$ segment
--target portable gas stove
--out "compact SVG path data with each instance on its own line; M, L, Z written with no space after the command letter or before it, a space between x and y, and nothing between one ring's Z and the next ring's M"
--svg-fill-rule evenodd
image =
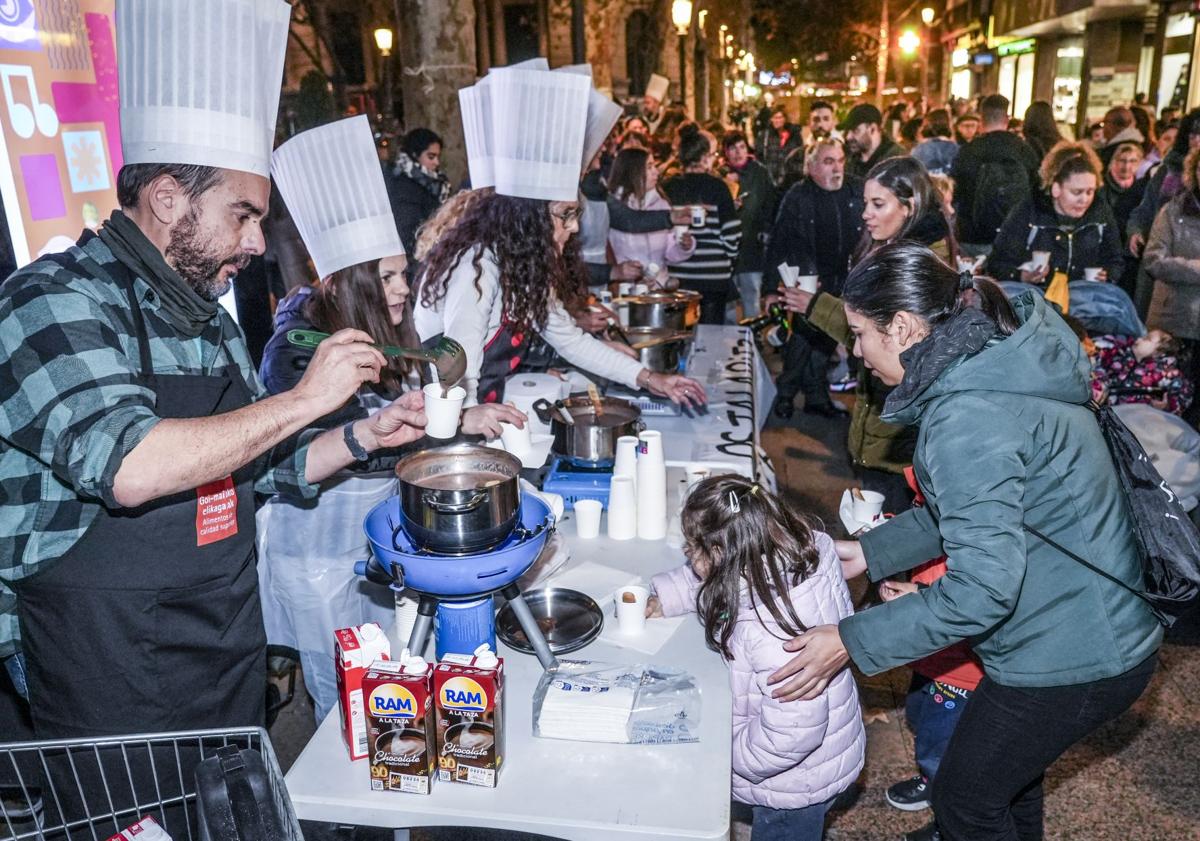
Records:
M575 500L590 499L600 501L607 508L613 469L611 465L603 467L582 465L557 456L552 459L550 470L543 483L542 488L545 492L558 494L563 497L566 509L573 509Z
M539 557L554 526L554 516L547 504L534 496L524 495L521 502L519 523L507 539L491 551L459 556L438 555L417 548L402 526L399 497L393 497L375 506L364 519L364 530L372 548L373 558L355 565L356 573L396 591L411 590L419 597L418 617L408 641L410 652L424 651L439 601L465 601L500 593L507 599L543 668L549 670L557 666L557 661L519 589L517 581Z

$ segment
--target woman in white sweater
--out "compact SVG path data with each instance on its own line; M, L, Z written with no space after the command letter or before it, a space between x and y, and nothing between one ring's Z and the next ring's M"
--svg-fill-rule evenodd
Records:
M521 365L534 334L538 334L569 362L590 373L636 388L642 388L680 403L699 405L706 400L702 385L684 376L653 373L631 358L580 330L567 311L578 307L584 288L583 271L572 235L578 231L580 204L505 196L487 189L440 239L427 258L419 283L414 322L423 343L444 336L462 344L467 356L466 388L468 405L499 401L506 378Z

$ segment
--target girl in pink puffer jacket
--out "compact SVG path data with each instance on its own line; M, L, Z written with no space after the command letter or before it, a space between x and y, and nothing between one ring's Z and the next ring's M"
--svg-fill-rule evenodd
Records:
M705 479L692 490L683 511L681 525L689 564L655 577L648 616L670 616L697 611L710 647L721 653L730 667L733 698L732 786L734 799L753 806L753 841L820 841L826 815L833 799L852 785L864 763L865 735L855 681L848 668L835 676L818 699L785 703L772 698L768 677L793 656L782 645L805 628L837 622L854 612L832 540L783 507L779 499L745 477L727 475Z

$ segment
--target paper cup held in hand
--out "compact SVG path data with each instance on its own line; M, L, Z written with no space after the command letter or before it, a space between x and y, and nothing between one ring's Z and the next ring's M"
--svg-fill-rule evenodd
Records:
M1086 281L1098 282L1101 280L1100 275L1103 269L1098 267L1090 267L1084 269L1084 277Z
M649 594L648 588L638 585L631 585L618 589L614 595L618 628L622 634L635 634L640 633L644 630L646 621L645 613Z
M674 225L672 228L674 239L677 244L681 244L683 238L688 232L688 225Z
M1051 255L1049 251L1033 251L1032 253L1030 262L1034 265L1035 269L1041 269L1049 266Z
M861 523L872 523L881 515L885 497L880 493L863 489L859 494L852 495L852 512L854 519Z
M524 426L519 428L514 424L503 422L501 426L501 440L506 451L520 458L529 452L532 446L531 429L530 425L527 421Z
M601 516L603 507L601 501L590 499L579 499L574 502L574 510L578 537L584 539L593 539L599 537Z
M693 205L689 208L691 216L691 227L698 228L704 227L707 219L707 213L706 208L702 205Z
M796 284L802 290L811 294L815 294L818 287L818 275L802 275L797 277Z
M426 434L431 437L445 439L453 438L458 431L463 402L466 396L466 390L459 386L453 386L446 397L442 397L442 385L434 383L425 386L423 390L425 396Z

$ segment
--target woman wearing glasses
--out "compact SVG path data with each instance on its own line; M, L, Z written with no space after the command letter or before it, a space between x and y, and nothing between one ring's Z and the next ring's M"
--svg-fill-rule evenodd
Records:
M580 204L576 201L551 201L502 195L487 187L437 243L425 261L418 283L414 323L423 342L441 335L461 343L467 354L465 382L468 404L497 402L502 396L505 379L521 366L535 333L572 364L592 374L635 388L643 388L679 403L700 405L706 397L702 385L683 376L652 373L636 360L580 330L567 311L584 309L585 276L574 234L579 230Z

